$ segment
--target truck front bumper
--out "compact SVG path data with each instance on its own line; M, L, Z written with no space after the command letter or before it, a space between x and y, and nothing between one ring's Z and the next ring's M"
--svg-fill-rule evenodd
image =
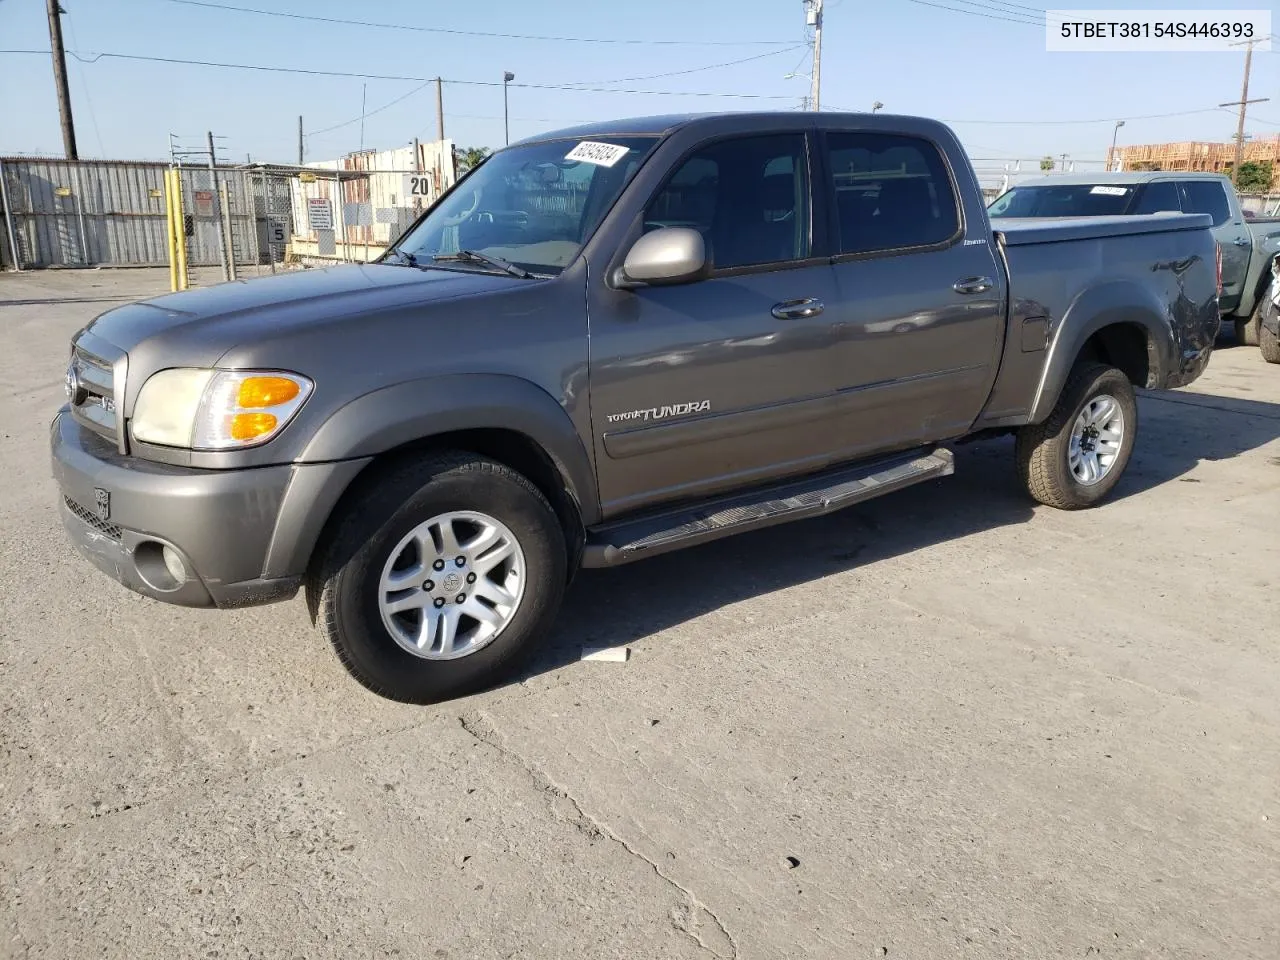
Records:
M298 592L309 555L330 508L362 463L271 466L237 470L206 470L178 467L122 456L110 445L78 424L63 407L51 425L52 472L59 487L61 516L74 547L100 570L133 591L164 602L193 607L237 607L287 600Z

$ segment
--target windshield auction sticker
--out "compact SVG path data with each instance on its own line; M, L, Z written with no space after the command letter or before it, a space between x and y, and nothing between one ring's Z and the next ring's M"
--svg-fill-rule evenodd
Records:
M1052 52L1221 52L1244 48L1251 43L1257 51L1271 51L1272 12L1266 9L1246 10L1046 10L1046 50Z
M629 147L601 142L581 141L565 156L565 160L585 162L606 167L612 167L624 156L630 151Z

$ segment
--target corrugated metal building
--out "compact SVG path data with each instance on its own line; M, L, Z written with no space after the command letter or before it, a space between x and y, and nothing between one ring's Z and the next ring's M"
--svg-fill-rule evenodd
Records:
M0 261L6 269L75 266L161 266L167 264L166 207L163 186L166 163L127 161L73 161L33 157L0 157L0 206L4 214L4 229L0 233ZM216 192L207 168L184 168L185 210L189 218L189 262L193 265L215 265L221 262L218 242ZM220 167L217 178L227 186L232 237L237 263L256 263L260 247L254 193L261 190L243 170Z

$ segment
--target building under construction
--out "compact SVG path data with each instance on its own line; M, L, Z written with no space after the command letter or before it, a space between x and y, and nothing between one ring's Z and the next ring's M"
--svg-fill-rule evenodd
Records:
M1170 143L1119 147L1108 158L1108 169L1125 171L1146 170L1214 172L1229 175L1235 160L1236 144L1232 142L1176 142ZM1267 139L1255 139L1245 142L1242 163L1269 163L1272 171L1271 192L1280 191L1280 135Z

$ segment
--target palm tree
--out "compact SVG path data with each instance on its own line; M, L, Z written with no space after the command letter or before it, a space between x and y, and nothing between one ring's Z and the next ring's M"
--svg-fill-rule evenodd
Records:
M479 164L488 157L491 148L483 147L468 147L458 149L456 153L456 161L459 174L463 174Z

